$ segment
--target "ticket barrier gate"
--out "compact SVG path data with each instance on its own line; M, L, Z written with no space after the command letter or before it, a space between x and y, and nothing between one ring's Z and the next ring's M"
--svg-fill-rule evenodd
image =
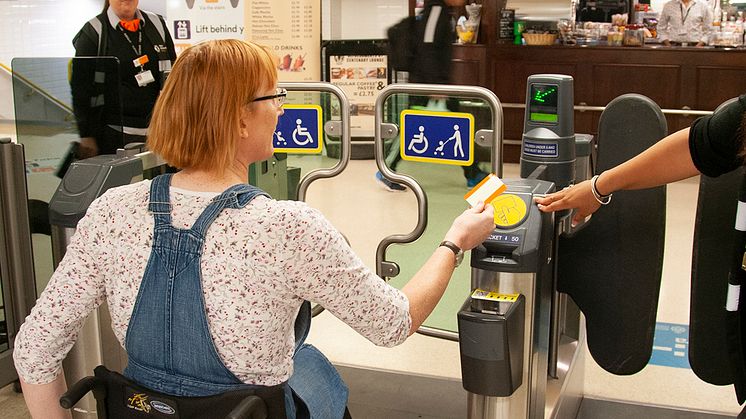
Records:
M463 386L469 393L468 418L504 418L543 417L545 401L549 340L549 331L553 267L552 247L554 232L554 215L540 212L532 202L534 194L545 194L554 191L554 183L533 179L510 180L503 195L506 207L518 215L513 222L495 230L485 242L472 251L472 287L475 291L467 298L458 315Z
M544 418L545 410L554 411L560 399L547 400L547 375L564 381L580 375L563 373L561 379L556 371L559 343L551 340L559 338L560 298L556 291L556 240L562 229L562 217L568 216L542 213L533 202L533 196L554 192L556 188L587 179L591 148L588 136L575 137L573 120L573 80L570 76L538 75L529 77L527 85L527 103L521 159L521 175L524 179L504 181L509 188L492 203L495 208L496 231L482 244L472 251L472 293L458 313L463 385L469 393L468 418ZM570 358L562 361L572 369L574 350L570 350ZM576 160L582 161L580 176L576 179ZM567 324L578 323L578 316L569 316ZM578 384L566 387L577 390ZM510 375L503 372L509 366Z
M597 325L618 331L598 311L619 309L625 302L610 303L604 300L609 293L597 290L609 282L608 275L626 278L622 270L607 273L603 281L575 273L587 270L588 260L596 264L607 262L615 268L618 264L608 258L621 258L620 253L599 256L586 226L602 231L609 225L603 207L598 214L601 221L571 228L568 213L547 214L540 212L533 202L533 195L542 195L586 179L594 172L591 162L593 147L586 137L572 133L572 77L556 75L529 76L527 88L527 108L521 160L521 180L505 180L508 190L492 202L496 209L496 230L483 244L472 251L472 293L458 313L463 384L469 395L468 418L575 418L582 398L582 372L574 361L583 346L585 325L574 303L575 298L593 327L589 350L601 367L613 373L626 374L637 372L647 363L652 347L652 323L657 303L657 292L637 296L647 308L641 310L643 321L628 321L625 337L649 351L626 347L621 351L598 345ZM642 118L638 128L630 128L623 118L602 118L599 129L600 141L635 139L635 129L649 130L655 141L665 136L665 126L658 130L663 113L647 112L658 106L634 97L622 99L622 114ZM651 290L658 285L651 277L660 276L660 259L651 248L662 247L662 228L655 230L651 224L651 237L639 260L647 271L640 283L642 289ZM599 144L599 161L601 168L609 167L609 156L626 160L651 145L638 142L623 153L612 144L604 151ZM657 199L661 191L652 191L649 208L655 213L664 213L665 200ZM631 213L638 200L623 197L616 211ZM621 108L614 100L608 107L612 116ZM607 135L610 127L625 131L625 135ZM594 291L602 296L595 306L592 300ZM624 316L617 314L616 323L626 323ZM590 292L578 292L579 287L590 288ZM623 242L625 233L615 237ZM636 111L625 108L629 103Z
M52 249L55 269L62 259L79 222L92 202L109 189L142 180L144 173L158 171L164 167L165 162L152 152L138 150L138 146L129 145L126 149L119 149L117 155L103 155L72 163L51 200L49 206L52 235ZM323 128L327 135L339 138L339 161L332 167L311 170L296 183L289 184L286 156L277 155L266 161L250 165L248 175L250 183L272 193L278 193L304 200L308 188L313 181L336 176L347 166L350 156L350 143L349 102L341 88L327 83L280 83L279 87L284 87L290 92L319 92L331 94L339 100L341 112L341 120L328 120ZM127 360L126 354L110 327L111 320L107 306L105 302L87 318L75 344L63 362L66 382L73 383L90 374L97 365L104 365L111 370L121 372L125 367ZM79 402L73 412L75 418L96 417L96 402L90 393Z
M394 172L385 163L385 140L392 140L400 136L400 126L395 123L385 122L384 110L390 107L387 101L391 98L398 101L397 95L424 96L450 96L481 101L490 109L492 116L489 127L477 130L474 134L474 141L477 145L490 148L492 152L491 171L502 177L503 112L499 99L489 90L481 87L469 86L394 83L384 88L378 95L375 106L375 153L377 166L382 175L391 181L405 185L413 192L417 200L418 213L417 222L413 230L406 234L398 234L385 237L379 244L376 251L376 274L383 278L393 278L400 274L400 266L395 262L386 260L387 248L394 244L404 244L413 242L422 236L428 223L428 199L423 189L412 177ZM458 333L426 326L420 326L418 333L456 341L458 340Z
M481 298L469 298L458 313L458 333L422 326L419 333L460 342L463 385L469 393L469 418L494 418L544 417L545 406L550 398L552 406L559 404L560 388L547 388L547 373L551 360L561 351L568 366L576 352L579 329L572 321L578 322L578 315L573 313L567 299L559 298L553 293L557 228L554 215L540 212L532 202L533 195L550 193L555 190L555 182L539 179L551 174L559 174L565 186L575 181L576 172L587 178L592 147L590 136L576 136L572 130L572 117L567 120L561 113L557 120L563 122L561 136L541 127L531 133L534 152L528 179L508 180L502 216L507 220L486 242L471 252L471 290L487 290ZM398 93L421 95L453 95L481 98L492 105L494 131L477 131L476 141L493 149L492 171L501 176L502 113L499 100L476 88L464 86L441 86L394 84L380 92L376 108L377 158L383 154L383 138L394 138L400 133L397 125L382 123L383 104L388 96ZM408 243L421 236L427 222L427 197L411 177L391 172L379 157L378 168L387 178L404 184L413 191L418 200L420 212L416 229L409 234L386 237L378 246L377 267L379 276L392 277L399 273L398 265L385 259L385 250L391 243ZM566 314L573 339L567 339L564 346L550 344L550 330L562 327L551 324L552 303L556 299L559 312ZM553 150L564 159L556 165L557 158L540 159L545 150ZM572 105L572 84L563 88L570 96L561 98ZM568 382L568 369L561 369L555 374L562 377L562 383ZM575 369L574 379L582 378L582 371ZM565 393L581 394L575 388ZM537 113L549 113L552 109L546 108ZM562 83L571 83L571 78L563 78ZM558 136L563 143L558 147ZM550 356L551 348L556 355Z

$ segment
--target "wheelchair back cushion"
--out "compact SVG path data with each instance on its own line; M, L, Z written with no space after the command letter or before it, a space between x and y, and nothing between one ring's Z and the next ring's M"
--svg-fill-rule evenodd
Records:
M102 366L98 366L94 371L96 377L105 383L106 391L106 404L107 417L112 418L128 417L157 419L161 418L182 419L224 418L245 398L252 395L260 397L267 406L268 418L285 418L284 386L280 385L256 389L256 388L226 392L218 395L203 397L182 397L172 396L151 390L135 383L120 374L110 371Z

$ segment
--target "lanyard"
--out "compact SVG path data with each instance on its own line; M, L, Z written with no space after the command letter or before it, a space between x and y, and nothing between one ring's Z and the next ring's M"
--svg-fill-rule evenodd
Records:
M123 29L122 29L120 25L119 29L123 34L138 57L142 56L142 30L138 30L138 39L137 46L136 48L134 44L130 38L127 32Z
M683 6L680 2L681 21L682 26L684 26L689 13L693 5L694 4L690 4L687 8L686 13L685 15L684 12Z

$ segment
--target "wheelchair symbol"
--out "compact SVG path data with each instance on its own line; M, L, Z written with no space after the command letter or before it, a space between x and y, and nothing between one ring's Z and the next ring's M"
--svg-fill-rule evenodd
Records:
M292 139L297 145L302 146L313 142L313 138L309 132L308 132L307 128L302 126L302 121L300 118L296 120L296 128L292 134ZM299 140L297 136L305 137L305 140Z
M419 134L415 134L410 141L408 148L408 150L413 151L418 154L423 154L428 148L429 143L427 138L425 135L424 130L425 130L424 126L419 126ZM424 144L424 146L420 148L415 148L415 145L419 144Z

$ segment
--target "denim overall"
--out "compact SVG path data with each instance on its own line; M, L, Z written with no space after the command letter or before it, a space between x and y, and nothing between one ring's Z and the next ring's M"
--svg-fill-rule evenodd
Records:
M206 230L224 208L243 208L256 196L268 194L255 187L244 184L233 186L214 198L190 229L179 229L172 226L169 187L172 174L157 176L151 183L149 209L155 221L152 251L139 290L128 328L125 345L129 360L124 375L138 383L157 391L178 396L207 396L234 390L258 387L243 383L226 367L219 357L210 333L204 308L200 265ZM342 418L347 400L347 388L332 365L315 347L303 343L310 326L310 304L304 301L295 322L296 347L294 357L294 372L285 388L287 418L296 418L296 401L298 417L323 418Z

